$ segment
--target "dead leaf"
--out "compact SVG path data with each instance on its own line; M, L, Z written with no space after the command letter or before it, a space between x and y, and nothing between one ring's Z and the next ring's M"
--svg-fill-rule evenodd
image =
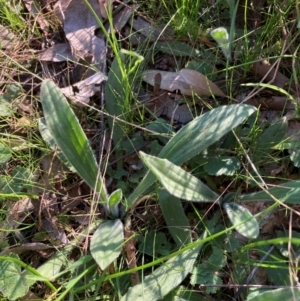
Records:
M140 17L135 18L137 19L133 19L132 26L133 29L139 33L140 33L146 37L148 37L146 38L151 41L155 41L160 38L161 33L158 29L153 26L147 21Z
M272 85L276 86L280 88L284 88L284 87L289 81L289 79L279 71L276 74L276 71L274 67L268 61L264 60L264 61L256 63L253 64L252 68L251 68L253 73L259 77L260 79L265 78L264 81L266 82L270 82L271 80ZM265 76L268 72L268 74L266 77Z
M75 103L80 104L85 104L89 103L90 98L98 92L100 92L101 87L100 85L103 81L107 80L107 77L101 73L95 73L95 74L79 82L61 89L62 93L67 97L74 101Z
M114 1L110 0L99 0L99 3L100 13L102 17L102 18L106 19L108 18L107 13L108 12L112 10L112 2Z
M33 17L36 23L38 23L41 29L44 33L46 36L48 33L49 29L49 25L46 19L45 20L41 14L42 9L41 9L39 1L25 0L23 2L31 16Z
M10 205L8 201L7 202L6 207L7 205L7 210L6 219L0 223L0 228L3 229L9 229L10 231L0 231L0 240L4 239L8 234L9 236L11 230L16 230L25 219L34 209L33 203L31 199L27 198L24 198L24 199L14 202ZM18 236L19 230L14 233Z
M125 7L119 12L114 16L114 29L118 32L122 31L121 30L126 24L132 15L133 11L137 9L140 6L135 4L136 5L127 6Z
M155 70L148 70L144 73L143 80L154 87L155 81L155 77L157 73L160 73L162 78L161 83L161 89L169 91L173 91L178 90L184 95L190 96L194 95L203 96L209 96L214 95L223 97L227 97L217 86L217 85L210 81L207 77L200 73L196 71L187 69L182 69L178 72L171 72Z
M99 27L99 25L93 15L89 8L80 0L71 0L64 13L64 30L67 38L77 55L82 56L93 56L93 61L96 65L100 63L104 60L106 52L105 42L103 39L99 39L95 34L95 30ZM90 5L96 13L99 13L99 2L96 0L90 0L89 3ZM99 17L101 21L101 17L99 16ZM59 2L63 2L62 0Z
M45 50L40 56L40 61L47 61L60 62L70 60L76 61L72 53L69 43L59 43L61 44L56 44L53 46Z
M28 251L33 251L46 250L50 248L50 249L55 247L42 243L38 242L35 242L31 243L26 243L19 246L7 249L2 252L1 251L1 255L6 255L10 253L21 254Z
M0 45L2 49L11 49L14 47L15 47L17 37L8 29L0 24Z

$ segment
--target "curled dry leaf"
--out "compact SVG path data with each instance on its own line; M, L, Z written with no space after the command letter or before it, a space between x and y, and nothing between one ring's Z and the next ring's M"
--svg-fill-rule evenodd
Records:
M91 97L96 94L95 93L99 92L101 88L100 83L101 85L102 81L107 80L107 78L104 74L100 73L95 73L95 74L75 84L66 87L61 89L62 93L67 97L73 100L75 103L80 104L87 104L89 101L90 97Z
M218 86L212 82L205 76L197 71L186 69L182 69L178 72L171 72L155 70L148 70L144 73L143 80L149 84L154 86L155 82L155 77L157 73L160 73L162 78L160 87L164 90L171 91L180 90L181 93L188 96L196 95L201 96L209 96L213 95L217 96L226 97L226 96Z

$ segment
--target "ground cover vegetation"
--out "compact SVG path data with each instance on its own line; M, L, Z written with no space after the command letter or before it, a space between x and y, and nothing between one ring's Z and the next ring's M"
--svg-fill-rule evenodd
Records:
M162 0L117 1L101 0L42 0L34 1L0 0L0 246L0 300L192 300L300 300L298 263L300 250L299 207L300 128L299 117L299 33L300 21L298 1Z

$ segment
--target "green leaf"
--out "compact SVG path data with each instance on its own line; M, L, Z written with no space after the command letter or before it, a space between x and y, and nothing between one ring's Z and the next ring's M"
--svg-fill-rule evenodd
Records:
M191 290L186 287L182 286L179 286L181 287L175 289L163 298L161 301L211 301L211 298L209 297L204 296L204 295L197 292L195 292Z
M71 249L71 248L70 244L62 249L37 268L36 271L43 277L47 279L54 280L56 276L61 270L63 266L67 266L69 262L67 257ZM27 271L24 274L30 287L31 286L37 281L42 280L38 277L33 274L29 271Z
M281 300L287 301L291 301L300 300L300 289L298 288L294 288L289 287L285 288L281 288L263 292L251 298L247 298L247 301L283 301Z
M24 278L24 273L22 273L21 267L17 264L13 262L0 260L0 290L4 296L10 300L15 300L23 296L29 291L29 287L25 277ZM15 255L10 255L16 258L19 258Z
M118 219L114 220L105 222L100 225L93 235L91 239L90 250L91 254L101 269L104 270L116 259L117 259L121 251L124 239L123 227L123 223Z
M218 194L209 189L208 187L195 177L181 168L172 163L166 159L162 159L140 152L140 156L142 160L147 166L155 175L162 185L167 189L169 193L179 198L191 201L200 202L214 202L218 198Z
M145 254L147 254L151 256L161 255L165 256L170 254L172 249L172 244L168 241L165 232L149 231L150 232L146 233L144 237L143 236L141 240L141 244L139 248L139 251Z
M111 215L115 218L118 218L119 216L119 205L123 197L122 190L120 189L116 189L109 197L109 211Z
M204 166L204 170L210 175L217 176L224 175L233 176L236 171L240 169L240 162L237 158L228 156L217 156L215 157L209 157L207 158L207 162Z
M299 204L300 202L299 196L300 190L300 181L291 181L276 186L269 189L265 191L260 191L255 193L240 195L235 196L235 200L240 201L238 202L244 201L275 202L274 197L275 198L279 200L288 204Z
M205 285L205 284L210 285L221 285L223 284L222 279L215 274L212 270L208 268L206 262L195 267L192 272L191 279L190 281L192 285L198 284ZM206 293L216 293L219 288L217 287L206 287L205 289Z
M166 295L180 284L192 270L195 261L202 246L202 245L184 252L171 258L163 264L152 273L144 278L141 283L132 287L128 290L127 294L122 297L120 301L146 301L154 301L162 299ZM207 237L204 233L202 238Z
M281 142L285 135L287 129L288 123L286 118L282 118L281 120L275 123L270 125L257 140L256 145L256 149L253 155L253 160L255 161L260 160L264 158L269 154L273 152L273 148L279 143Z
M207 263L208 267L211 271L218 271L223 268L226 264L227 263L227 259L225 255L224 254L222 249L215 248L214 247L213 252L209 257L206 263Z
M189 221L188 220L183 209L180 199L173 196L163 189L159 189L158 196L160 207L169 231L178 247L181 247L187 244L192 242L192 240Z
M298 148L299 149L294 149L291 154L290 157L291 161L293 162L295 167L300 167L300 149Z
M39 130L43 139L48 145L52 150L56 150L56 154L61 161L62 162L68 167L70 171L75 172L76 172L75 168L73 167L64 155L58 147L57 149L57 143L56 145L55 141L49 131L46 124L45 118L40 118L39 121Z
M9 148L2 144L0 144L0 166L6 163L10 160L12 153L11 155L11 150Z
M236 225L236 231L237 231L244 236L250 239L254 239L258 237L259 233L259 226L257 221L249 211L249 210L242 206L236 203L224 203L223 206L231 222L235 227Z
M218 44L220 48L221 48L226 59L231 60L230 46L230 42L229 35L226 28L222 27L220 27L211 31L210 33L212 37Z
M98 167L93 153L89 144L89 142L78 120L66 99L58 87L50 80L48 79L43 81L41 88L41 101L47 126L56 143L64 155L77 172L87 183L90 187L100 194L101 201L107 205L108 199L105 187L102 182L102 178L98 176Z
M157 42L155 43L155 47L162 52L174 56L188 56L188 57L200 55L200 51L195 49L196 48L192 47L185 43L178 41L160 41L162 42Z
M253 106L242 104L238 105L231 105L218 107L196 118L181 129L166 145L159 154L159 157L166 158L174 164L180 165L197 155L224 136L227 133L241 123L257 109ZM155 182L155 175L149 172L144 178L140 184L128 198L128 207L132 207L144 191Z

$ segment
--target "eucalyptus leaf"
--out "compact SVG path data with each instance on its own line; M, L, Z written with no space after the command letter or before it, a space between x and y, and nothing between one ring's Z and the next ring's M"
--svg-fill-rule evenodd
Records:
M166 158L171 162L178 165L182 164L203 151L221 138L227 133L245 120L249 116L257 110L253 106L242 104L218 107L196 118L181 129L166 145L162 150L159 155L160 158ZM155 175L149 172L144 178L140 184L128 198L128 207L132 207L138 199L141 194L155 182Z
M104 270L116 259L117 259L121 251L124 239L124 232L123 234L124 229L122 221L118 219L114 220L107 221L101 224L100 225L93 235L91 239L90 250L91 254L101 269Z
M236 231L237 231L246 238L253 239L257 238L259 234L259 226L257 221L250 212L250 211L241 205L236 203L224 203L223 206L231 222L235 227L236 225Z
M93 153L89 144L89 142L78 120L66 99L58 87L54 83L52 80L47 79L43 81L41 88L41 101L47 126L50 133L64 155L77 172L87 183L90 187L100 194L101 201L106 205L108 204L108 199L105 187L103 183L102 178L98 176L98 167Z
M166 159L162 159L140 152L140 156L142 160L146 165L154 174L163 186L167 189L169 193L175 196L189 201L200 202L215 202L219 195L214 192L198 179L192 175L181 168L172 163Z

